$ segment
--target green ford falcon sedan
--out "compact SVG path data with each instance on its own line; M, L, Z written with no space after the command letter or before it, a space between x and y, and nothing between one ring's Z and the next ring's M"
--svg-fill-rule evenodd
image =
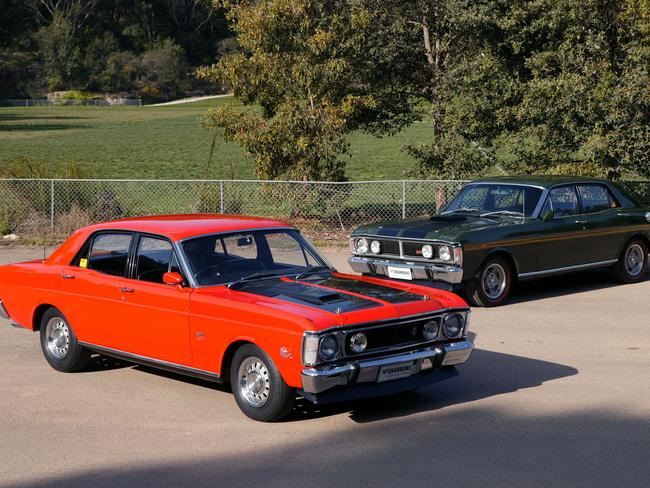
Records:
M397 221L375 223L358 227L352 234L350 241L352 253L348 260L354 270L364 274L385 276L393 279L427 282L453 291L463 286L470 302L477 306L498 306L506 300L514 282L550 275L593 268L610 267L618 280L627 283L641 281L646 273L650 243L650 209L641 207L621 186L606 180L560 176L491 177L469 183L435 216Z

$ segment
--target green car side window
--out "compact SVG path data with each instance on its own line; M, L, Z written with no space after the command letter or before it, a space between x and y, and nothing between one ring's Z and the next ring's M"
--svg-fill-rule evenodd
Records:
M617 203L610 193L607 188L602 185L578 185L578 191L584 213L594 213L609 209L618 207Z
M549 195L541 212L541 215L545 215L550 209L553 213L554 218L576 215L578 212L578 201L576 193L572 186L566 186L564 187L553 188L549 193Z

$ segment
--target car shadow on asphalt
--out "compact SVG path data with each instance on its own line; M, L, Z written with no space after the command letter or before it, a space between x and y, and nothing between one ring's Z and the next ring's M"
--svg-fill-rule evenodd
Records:
M412 392L364 400L323 405L316 405L302 398L298 398L293 410L288 417L280 422L297 422L344 414L348 414L351 419L358 423L365 423L392 418L403 417L423 412L438 410L454 405L467 403L524 389L543 387L543 383L579 374L578 370L570 366L519 356L480 349L475 349L468 362L458 367L459 375L455 377L424 387ZM231 393L230 385L213 382L176 373L103 357L94 367L94 372L132 366L134 370L226 393Z
M570 366L519 356L477 349L472 354L468 362L458 367L459 376L421 388L413 392L353 402L319 406L303 399L298 400L294 409L285 422L299 421L347 413L354 422L367 423L390 418L403 417L423 412L438 410L454 405L468 403L498 395L510 393L523 389L543 387L543 383L579 374L578 370Z

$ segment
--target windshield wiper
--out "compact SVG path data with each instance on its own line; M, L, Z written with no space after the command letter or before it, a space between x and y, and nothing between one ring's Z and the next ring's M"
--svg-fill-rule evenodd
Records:
M502 215L510 215L524 217L524 214L521 212L506 210L502 210L498 211L495 211L484 213L480 215L482 217L501 214Z
M231 289L236 286L240 285L248 281L266 278L275 277L280 275L276 273L262 272L256 272L244 276L228 284L227 287Z
M324 270L330 270L329 266L321 265L314 265L308 267L301 272L296 275L294 279L298 280L316 272Z
M457 212L477 212L480 210L476 208L462 207L461 207L456 209L446 211L441 213L441 215Z

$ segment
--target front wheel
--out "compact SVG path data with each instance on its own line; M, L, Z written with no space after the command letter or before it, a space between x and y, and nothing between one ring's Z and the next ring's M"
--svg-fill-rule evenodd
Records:
M492 307L501 305L506 300L510 293L512 278L512 272L509 263L501 257L495 256L486 260L473 278L465 282L465 288L468 299L472 305L477 306Z
M41 320L40 327L40 340L43 353L48 363L55 369L62 372L75 372L84 369L90 360L91 354L88 350L79 345L77 338L70 324L64 315L57 308L50 308L44 314Z
M287 386L279 372L267 354L255 345L247 344L238 349L234 355L230 371L231 387L236 401L242 412L250 418L259 421L270 422L275 421L287 416L292 409L295 399L295 391Z
M625 283L634 283L642 280L647 269L648 261L648 249L645 243L639 239L633 239L627 243L622 252L617 263L613 269L615 278L619 281Z

